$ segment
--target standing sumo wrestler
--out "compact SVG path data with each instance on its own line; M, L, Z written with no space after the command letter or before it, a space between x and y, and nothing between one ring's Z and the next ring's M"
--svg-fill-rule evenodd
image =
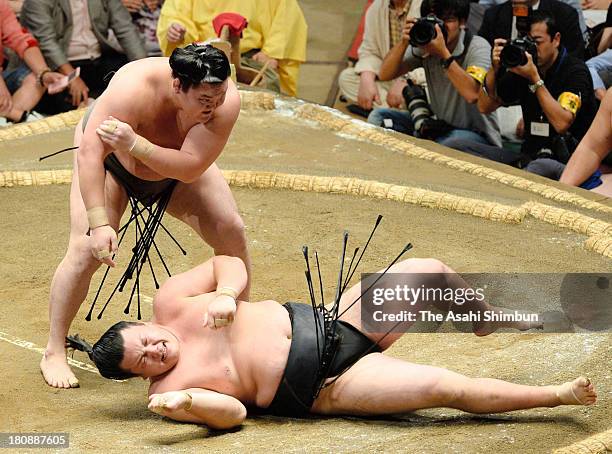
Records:
M169 58L148 58L127 64L115 74L107 89L95 102L76 129L75 142L79 147L74 160L74 174L70 196L70 235L67 253L55 272L51 286L49 314L50 318L50 335L40 367L45 380L50 386L62 388L78 387L78 381L67 364L65 342L70 325L87 294L92 276L102 263L113 266L112 254L117 251L117 228L131 194L142 200L149 200L167 191L173 191L166 212L188 224L213 248L215 254L240 257L250 270L243 223L230 190L215 162L225 145L239 114L240 100L237 88L229 78L230 70L229 62L223 53L211 46L191 45L175 50ZM240 297L248 298L249 286L248 282Z

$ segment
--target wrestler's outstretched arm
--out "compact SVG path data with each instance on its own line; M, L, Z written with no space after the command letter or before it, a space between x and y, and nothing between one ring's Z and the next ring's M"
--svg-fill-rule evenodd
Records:
M247 411L244 405L238 400L231 396L200 388L191 388L186 390L165 392L161 394L150 394L148 407L151 411L175 420L200 424L204 424L214 429L229 429L241 424L246 417Z
M198 124L191 128L187 134L180 150L165 148L152 143L142 137L136 135L130 125L114 117L110 117L100 124L96 131L103 141L114 149L127 152L142 162L148 167L161 175L187 183L195 181L215 161L222 151L227 141L240 112L240 98L236 86L228 79L228 87L223 104L215 110L214 119L204 124Z
M248 277L244 263L240 258L220 255L212 258L188 271L172 276L164 282L154 299L153 308L156 321L161 321L165 318L173 318L183 305L182 298L193 297L212 292L217 292L217 298L209 304L208 312L204 318L203 324L214 328L214 318L223 318L231 322L236 309L236 298L246 287ZM181 302L177 304L177 300L181 300Z

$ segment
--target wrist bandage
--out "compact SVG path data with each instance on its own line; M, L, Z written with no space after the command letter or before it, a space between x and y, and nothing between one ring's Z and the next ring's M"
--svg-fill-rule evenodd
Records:
M146 139L140 136L141 135L136 135L136 139L133 145L128 151L134 157L141 160L148 157L152 154L153 150L153 144Z
M100 207L95 207L88 210L87 213L88 222L90 229L94 229L101 226L109 225L109 222L105 207L99 206Z
M222 287L216 291L218 296L222 296L222 295L230 297L236 301L238 296L238 291L235 289L231 287Z
M192 407L193 403L193 398L191 393L187 392L184 393L189 397L190 401L189 402L184 408L185 411L190 411Z

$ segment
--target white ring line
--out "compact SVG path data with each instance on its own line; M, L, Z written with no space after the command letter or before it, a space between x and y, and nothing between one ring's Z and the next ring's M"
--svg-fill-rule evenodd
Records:
M30 350L44 355L45 349L33 343L0 331L0 340L10 343L16 346ZM71 357L67 357L68 364L74 367L100 375L100 374L97 368L89 364L75 360ZM147 303L152 303L154 299L146 295L140 294L140 298ZM114 380L112 381L122 382L126 380Z
M16 337L0 331L0 340L3 340L17 346L42 354L44 355L45 349L37 346L33 343ZM73 358L67 357L68 364L83 370L94 373L99 375L99 371L92 365L75 360Z

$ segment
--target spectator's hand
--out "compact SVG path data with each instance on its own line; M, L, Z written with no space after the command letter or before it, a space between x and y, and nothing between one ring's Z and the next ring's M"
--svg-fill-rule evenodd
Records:
M386 99L387 104L391 107L399 108L404 100L402 93L403 88L407 85L407 81L402 77L401 77L394 80L389 91L388 91Z
M182 43L186 32L186 28L181 24L176 22L172 23L167 33L167 38L168 42L176 44L178 43Z
M515 132L517 137L521 139L524 139L525 130L525 126L524 119L521 117L517 123Z
M422 46L423 50L430 55L443 59L449 58L451 54L447 48L444 36L438 24L436 24L435 27L437 33L434 39L424 46Z
M358 105L364 109L369 110L373 109L373 103L381 105L380 97L378 89L374 80L366 80L362 77L359 85L358 96Z
M234 320L236 309L236 301L231 297L227 295L219 295L209 304L207 313L204 314L203 325L213 329L217 329L231 324Z
M409 35L411 30L415 23L416 23L417 19L413 17L407 17L402 30L402 40L405 44L409 44L410 39Z
M591 9L604 10L608 9L610 2L610 0L583 0L581 5L583 10L584 9Z
M606 94L606 89L602 88L599 88L594 90L595 96L599 101L603 101L603 99Z
M161 0L143 0L144 3L150 11L154 11L159 7L160 1Z
M496 74L501 65L500 55L507 41L504 39L494 39L494 46L492 50L492 66Z
M61 83L66 76L60 73L56 72L47 72L43 75L42 80L43 85L47 90L48 94L52 95L60 92L64 90L65 86L63 87L56 85L56 87L50 87L54 84L58 84Z
M72 105L75 107L79 106L83 102L87 102L89 89L83 80L79 76L73 80L69 86L69 90L72 100Z
M528 62L524 65L515 67L510 69L510 71L528 80L532 84L536 83L540 78L540 76L537 68L533 61L533 57L527 52L525 52Z
M107 120L103 121L96 129L96 132L102 141L111 146L114 150L126 152L131 151L135 144L137 139L137 135L129 124L116 119L110 115Z
M152 394L149 398L148 410L159 414L172 413L185 408L192 402L192 398L184 391L172 391L159 394Z
M137 12L142 8L143 4L143 0L121 0L126 9L131 13L133 13Z
M92 254L95 259L111 267L115 267L115 263L111 257L117 251L118 247L117 236L115 230L109 225L105 225L103 226L97 227L90 232L90 249Z
M270 57L260 50L259 52L252 56L252 59L262 64L264 64L269 61L270 62L268 66L268 68L275 70L278 68L278 60L275 59Z
M12 97L3 79L0 78L0 115L5 116L11 111L13 102Z

